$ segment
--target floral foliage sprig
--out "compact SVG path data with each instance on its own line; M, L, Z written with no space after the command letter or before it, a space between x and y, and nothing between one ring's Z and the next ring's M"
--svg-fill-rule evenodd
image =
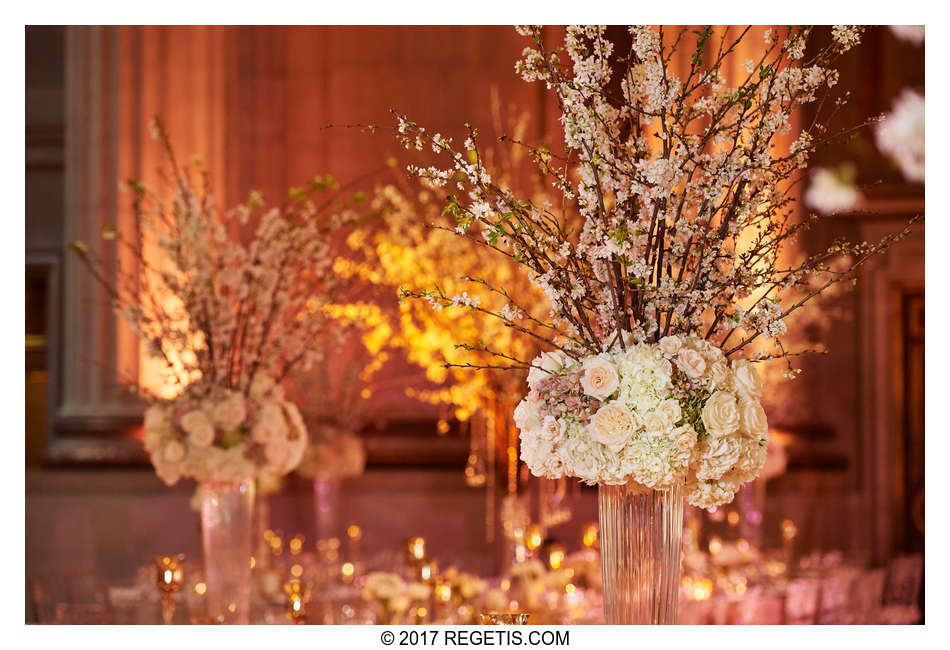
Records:
M522 198L494 181L482 158L477 129L470 126L462 147L397 113L397 136L408 149L431 150L450 159L448 168L409 166L409 171L451 191L446 210L455 218L459 235L486 245L521 266L554 307L535 334L575 360L627 345L620 333L631 332L633 342L656 342L668 335L696 335L732 357L761 337L772 340L774 352L758 352L756 358L788 357L780 337L787 331L786 318L829 287L854 277L862 265L908 233L908 227L875 243L836 241L824 251L803 257L793 248L798 237L818 216L799 217L792 192L816 147L868 124L834 132L825 126L844 100L829 97L839 77L833 62L860 41L861 27L835 25L829 45L812 51L807 48L813 27L766 30L759 55L745 62L739 78L730 82L724 76L740 42L749 38L750 28L717 30L631 26L629 47L619 51L603 26L568 26L563 48L550 48L540 26L518 28L532 40L515 69L526 81L543 83L559 105L567 153L559 158L543 147L531 150L539 170L562 196L561 209ZM522 312L516 293L480 282L477 287L509 298L504 310L485 310L466 294L450 296L437 289L406 293L440 307L462 302L514 327L518 323L509 315ZM788 149L779 150L776 139L792 132L799 107L817 102L817 119L803 126ZM470 341L469 347L495 357L499 362L482 366L529 368L530 362ZM683 47L693 56L679 75L671 61Z

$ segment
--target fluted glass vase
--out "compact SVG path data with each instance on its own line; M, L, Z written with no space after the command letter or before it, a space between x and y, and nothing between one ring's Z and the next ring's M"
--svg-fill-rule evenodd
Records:
M599 512L603 575L604 614L607 624L675 624L677 615L683 520L683 491L679 486L664 491L646 490L636 484L618 485L599 485Z
M253 479L240 482L210 481L201 483L201 515L204 559L205 565L207 616L227 624L248 624L250 616L252 534L252 521L255 489Z

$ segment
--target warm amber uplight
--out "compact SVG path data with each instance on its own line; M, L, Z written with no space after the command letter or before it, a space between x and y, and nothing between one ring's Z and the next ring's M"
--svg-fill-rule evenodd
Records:
M350 524L346 530L347 536L352 540L357 540L361 539L362 535L361 527L355 524Z
M255 556L251 556L250 561L250 568L253 569L256 567L256 558Z
M599 535L599 527L597 523L589 523L584 527L583 532L582 542L585 547L592 547L597 544Z
M730 510L727 515L727 519L728 523L732 526L736 526L739 522L740 518L738 511L734 510Z
M407 550L410 558L414 560L422 560L425 556L425 539L421 537L411 537L407 543Z
M344 578L348 578L353 576L355 569L354 565L349 562L344 562L341 567L341 573Z
M722 548L722 541L717 537L712 537L709 542L709 552L714 555L720 552Z
M195 589L196 594L200 595L204 595L207 590L207 585L203 582L199 582L195 584L194 591Z
M299 564L295 564L291 567L290 572L293 577L298 578L303 575L303 566Z
M540 526L536 524L531 524L528 529L525 544L529 550L533 551L539 548L543 542L543 535Z
M691 594L693 599L698 600L705 600L711 598L713 584L711 580L707 579L702 579L695 581L692 585Z
M450 428L448 421L444 419L440 419L437 424L437 433L440 435L445 435L449 432Z
M289 550L292 555L298 555L302 551L304 544L305 539L302 534L298 534L293 537L289 542Z
M558 544L551 547L548 558L548 564L552 570L556 570L560 568L566 555L564 547Z

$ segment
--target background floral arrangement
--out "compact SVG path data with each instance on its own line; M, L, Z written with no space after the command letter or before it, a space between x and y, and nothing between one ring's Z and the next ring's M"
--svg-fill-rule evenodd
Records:
M535 204L494 181L481 156L477 130L470 125L462 147L397 113L397 138L408 148L450 158L450 167L410 165L408 171L452 192L445 209L456 221L458 234L516 262L553 307L546 318L534 320L528 334L557 351L530 361L501 352L483 339L458 344L489 359L476 367L530 370L530 393L519 414L524 457L539 473L576 475L589 481L621 482L630 475L657 489L685 480L693 504L728 502L740 483L754 478L764 460L767 424L756 395L736 389L741 374L751 387L761 381L747 363L783 358L789 379L798 373L782 340L788 329L785 319L833 285L854 278L862 265L908 233L908 227L875 243L838 241L814 255L800 253L793 244L818 216L799 216L792 189L806 171L810 154L823 143L870 125L874 120L834 133L825 125L845 98L829 96L839 77L833 62L860 41L861 27L833 26L828 46L809 48L812 26L763 30L761 55L740 65L735 79L725 78L735 45L752 34L752 28L629 28L628 44L620 51L603 26L568 26L563 48L548 46L540 26L517 28L532 42L514 68L526 81L543 83L560 107L565 147L563 156L542 147L528 148L540 172L562 195L559 202ZM485 309L476 295L446 293L441 287L403 292L439 308L462 303L517 329L523 313L517 292L470 277L472 290L506 297L501 309ZM631 402L631 395L605 393L590 386L596 373L616 376L619 385L649 374L652 401ZM676 340L685 348L669 373L661 342ZM818 103L817 118L799 129L794 118L800 105ZM665 434L644 436L648 420L663 420ZM689 63L679 75L670 61L685 52ZM775 143L797 129L786 151ZM700 364L718 368L709 378Z
M296 405L284 399L282 389L266 378L257 381L247 395L235 391L213 390L201 399L186 395L172 402L154 404L145 413L145 445L157 474L167 485L174 485L183 475L202 481L223 481L238 482L251 477L279 477L293 470L301 460L308 439L303 420Z
M259 475L270 478L290 471L300 461L307 436L298 408L285 398L280 385L294 369L305 369L321 358L320 340L332 337L340 325L326 311L346 289L346 284L332 273L332 243L352 217L352 201L337 194L332 177L318 178L292 190L282 206L267 208L260 193L252 192L247 202L223 213L214 203L209 175L197 158L179 165L160 119L153 122L153 134L162 144L167 160L161 191L154 191L133 180L126 183L133 205L131 222L104 228L103 236L117 244L113 259L94 259L80 241L71 246L112 297L115 309L144 341L149 354L161 362L166 383L161 394L145 393L145 398L156 403L146 413L146 447L162 480L173 484L181 475L204 480L239 480Z
M309 426L310 441L297 468L297 473L309 479L318 480L355 478L363 474L365 467L366 455L362 440L354 431L328 423L319 423Z

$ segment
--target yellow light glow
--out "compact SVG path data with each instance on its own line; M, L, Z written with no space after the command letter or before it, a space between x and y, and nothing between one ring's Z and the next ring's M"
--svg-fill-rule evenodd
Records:
M353 564L348 562L342 564L341 568L341 572L344 577L350 577L355 573L355 568Z
M532 524L529 526L525 544L528 549L533 551L539 548L543 542L543 538L540 526L536 524Z
M740 518L738 511L730 510L727 515L727 520L730 525L735 526L739 524Z
M303 567L299 564L295 564L291 567L290 572L293 577L298 578L302 576L303 572Z
M411 537L408 542L408 551L411 558L417 560L422 560L425 556L425 539L421 537Z
M250 561L250 568L253 569L256 567L256 558L253 556L251 556Z
M589 523L584 528L582 542L585 547L592 547L597 543L599 535L599 526L595 523Z
M576 588L574 584L570 583L569 583L565 585L565 591L567 594L571 594L575 592Z
M549 555L548 562L551 569L554 570L560 569L561 566L565 557L565 552L564 548L560 546L556 546L551 548Z
M696 600L705 600L711 597L713 584L711 580L707 579L702 579L695 581L692 586L692 598Z
M351 524L346 531L348 537L352 540L359 540L362 536L362 532L361 527L355 524Z
M714 555L718 554L722 548L722 542L720 538L716 537L712 537L709 542L709 552Z
M199 582L195 584L194 591L195 589L196 594L200 595L204 595L207 590L207 585L203 582Z

